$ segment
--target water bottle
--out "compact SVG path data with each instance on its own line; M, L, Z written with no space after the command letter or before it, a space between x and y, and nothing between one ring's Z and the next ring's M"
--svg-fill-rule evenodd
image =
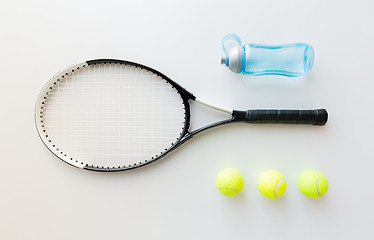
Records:
M255 76L266 75L281 75L291 77L297 77L305 75L309 73L313 66L314 60L314 52L312 46L302 43L298 43L274 46L255 44L248 44L242 45L239 37L234 34L229 34L224 37L222 43L225 57L221 57L221 64L225 64L231 71L242 74Z

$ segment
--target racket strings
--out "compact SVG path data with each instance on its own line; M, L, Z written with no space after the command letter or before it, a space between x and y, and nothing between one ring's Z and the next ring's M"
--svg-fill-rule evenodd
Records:
M185 127L185 113L183 100L175 88L164 79L154 73L135 66L119 64L95 64L79 70L66 74L57 81L51 84L51 88L44 98L45 103L41 115L45 134L53 146L60 151L62 156L72 161L79 161L88 166L104 168L130 167L137 164L141 164L153 159L169 149L180 137Z

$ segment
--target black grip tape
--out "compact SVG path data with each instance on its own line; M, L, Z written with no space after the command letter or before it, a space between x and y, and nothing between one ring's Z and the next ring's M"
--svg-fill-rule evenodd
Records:
M306 124L313 125L322 126L326 124L328 117L328 112L324 109L317 109L315 110L259 110L237 111L233 111L234 121L243 121L248 123L263 124Z

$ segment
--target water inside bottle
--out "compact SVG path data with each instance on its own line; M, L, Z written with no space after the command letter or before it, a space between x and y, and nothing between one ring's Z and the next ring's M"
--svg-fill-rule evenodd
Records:
M311 68L313 67L314 57L313 49L310 45L299 43L295 44L290 44L278 46L268 46L256 44L248 44L244 46L244 65L242 69L243 74L256 75L280 75L296 77L305 75L310 72Z

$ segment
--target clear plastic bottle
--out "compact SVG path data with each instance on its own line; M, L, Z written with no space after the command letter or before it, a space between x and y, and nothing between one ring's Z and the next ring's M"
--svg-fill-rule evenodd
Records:
M221 64L224 64L233 72L256 76L265 75L280 75L292 77L296 77L305 75L309 73L313 66L314 60L314 52L312 46L307 44L299 43L274 46L270 46L258 44L248 44L242 45L239 36L232 34L228 34L223 40L223 48L226 56L221 58Z

